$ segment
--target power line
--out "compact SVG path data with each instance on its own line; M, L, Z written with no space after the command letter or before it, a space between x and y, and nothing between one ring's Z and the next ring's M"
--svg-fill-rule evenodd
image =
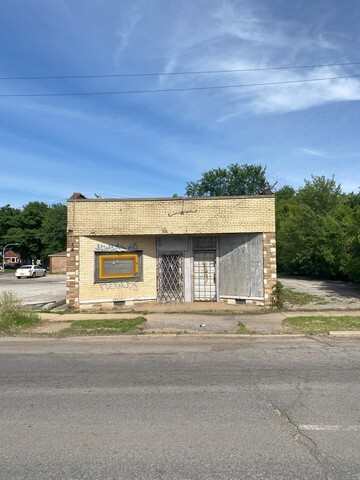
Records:
M297 80L279 81L275 82L253 83L246 84L224 85L215 86L193 87L158 89L110 91L108 92L80 92L58 93L32 93L0 94L0 97L48 97L71 96L92 96L109 95L132 94L159 93L166 92L177 92L194 91L239 88L249 87L268 86L288 84L303 83L315 82L342 79L355 78L360 77L360 73L355 75L315 78L309 79Z
M355 62L337 63L292 66L274 67L253 68L241 69L217 70L192 71L178 72L168 72L146 73L110 74L84 75L72 75L50 76L27 76L5 77L0 77L0 80L31 80L54 79L64 79L87 78L107 78L130 77L162 76L181 75L215 74L228 73L253 72L258 71L281 70L295 69L314 68L341 66L359 65L360 61Z

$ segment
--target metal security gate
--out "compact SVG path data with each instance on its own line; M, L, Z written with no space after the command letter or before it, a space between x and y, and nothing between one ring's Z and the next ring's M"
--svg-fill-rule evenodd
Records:
M216 301L216 251L201 251L199 252L194 252L194 301Z
M159 254L157 262L157 294L158 302L184 302L184 276L183 255L178 253L167 253L165 254Z

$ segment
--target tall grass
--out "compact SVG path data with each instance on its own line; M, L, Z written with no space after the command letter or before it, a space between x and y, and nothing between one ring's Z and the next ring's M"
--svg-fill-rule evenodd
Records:
M22 329L36 324L40 321L40 317L34 312L28 311L23 308L21 300L16 294L10 291L5 291L0 293L0 333L12 334L21 332Z

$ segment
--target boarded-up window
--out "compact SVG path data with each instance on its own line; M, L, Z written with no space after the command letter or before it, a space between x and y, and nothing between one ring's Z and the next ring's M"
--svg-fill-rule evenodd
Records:
M129 280L136 281L142 280L142 252L109 253L95 253L95 281L98 282L125 281Z
M220 297L228 297L249 298L262 299L264 294L263 289L263 249L262 234L245 233L222 235L219 238L219 291Z

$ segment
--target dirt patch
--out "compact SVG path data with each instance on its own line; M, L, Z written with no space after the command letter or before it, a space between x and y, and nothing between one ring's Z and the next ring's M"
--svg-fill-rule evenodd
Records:
M52 323L48 323L40 325L33 329L32 332L37 334L40 333L56 333L62 330L71 326L73 322L50 322Z

